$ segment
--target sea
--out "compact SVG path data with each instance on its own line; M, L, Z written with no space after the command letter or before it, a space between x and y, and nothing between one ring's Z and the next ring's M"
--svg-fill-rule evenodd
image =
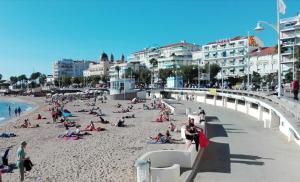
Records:
M26 103L24 102L20 102L5 100L0 100L0 124L1 124L10 119L13 117L15 117L15 112L14 114L15 108L21 107L22 112L27 111L33 108L34 106L31 104ZM9 114L9 105L11 108L11 117Z

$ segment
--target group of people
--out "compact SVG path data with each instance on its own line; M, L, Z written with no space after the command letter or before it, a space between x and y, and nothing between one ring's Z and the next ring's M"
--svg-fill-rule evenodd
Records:
M160 114L158 118L156 118L156 122L159 122L170 121L170 117L171 111L168 107L165 106L165 104L162 104L161 107Z
M15 117L20 116L22 111L23 110L19 107L16 107L14 111L15 115ZM9 116L11 117L12 113L12 110L10 104L8 107Z

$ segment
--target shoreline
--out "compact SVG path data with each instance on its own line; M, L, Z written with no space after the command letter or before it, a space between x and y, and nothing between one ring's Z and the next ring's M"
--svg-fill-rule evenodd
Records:
M0 100L9 101L19 102L28 104L32 108L24 110L19 117L15 117L15 116L9 118L5 118L5 119L0 121L0 127L5 127L5 125L7 125L12 122L14 122L22 117L25 117L29 115L36 110L41 106L38 102L34 101L36 99L31 99L29 100L30 97L28 96L19 96L15 97L5 96L0 96Z

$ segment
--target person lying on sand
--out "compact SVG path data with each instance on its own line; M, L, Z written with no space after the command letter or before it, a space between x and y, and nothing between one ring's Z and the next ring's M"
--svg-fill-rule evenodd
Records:
M34 125L31 125L30 121L29 123L29 119L25 119L23 124L19 127L14 126L16 127L14 128L36 128L40 126L38 124Z
M93 121L91 121L89 125L87 125L85 129L82 131L103 131L106 129L104 128L98 127L96 128Z
M168 129L165 134L164 136L162 133L158 133L158 135L154 137L150 137L150 139L154 140L156 142L165 143L169 143L180 144L183 142L179 142L183 140L181 139L178 140L173 138L172 137L170 133Z
M104 124L108 124L110 122L107 120L103 120L105 119L101 116L99 116L100 120L100 122Z
M113 113L126 113L131 111L127 108L128 109L123 109L120 111L113 111Z
M78 112L89 112L89 110L85 109L81 109L81 110L76 111Z
M116 106L115 104L115 107L120 108L122 105L119 103L118 102Z
M132 115L128 115L121 118L135 118L135 115L133 113Z
M121 127L125 127L125 123L124 125L125 121L123 117L121 120L120 118L116 124L112 124L112 126Z

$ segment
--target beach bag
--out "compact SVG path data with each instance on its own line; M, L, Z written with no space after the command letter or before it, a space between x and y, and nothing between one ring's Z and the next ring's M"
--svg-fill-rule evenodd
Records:
M199 137L200 147L202 148L206 148L208 146L209 142L209 140L208 140L203 132L204 131L200 131L199 133Z
M28 159L24 161L24 166L26 171L30 171L31 170L33 165L31 161Z

